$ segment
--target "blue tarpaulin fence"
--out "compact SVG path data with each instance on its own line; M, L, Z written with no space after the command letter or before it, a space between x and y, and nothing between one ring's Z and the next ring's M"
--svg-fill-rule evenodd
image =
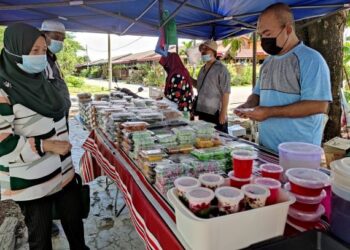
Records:
M158 36L160 24L159 17L159 9L161 5L164 10L169 10L170 17L174 17L177 24L178 36L185 38L207 39L211 38L217 40L250 32L255 29L259 13L268 6L277 2L284 2L292 7L296 20L321 16L350 7L350 1L332 0L310 0L302 1L294 0L284 1L262 0L140 0L95 0L77 1L55 0L8 0L0 2L0 25L6 25L16 22L25 22L39 27L44 19L57 19L64 23L68 31L93 32L108 33L122 35L137 35Z

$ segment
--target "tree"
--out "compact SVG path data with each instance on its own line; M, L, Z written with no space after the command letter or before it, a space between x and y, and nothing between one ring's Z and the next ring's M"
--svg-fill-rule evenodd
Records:
M190 41L186 42L185 41L182 43L183 47L181 50L179 54L182 55L186 55L186 53L187 49L191 48L194 44L194 41Z
M309 25L301 29L297 28L297 32L300 39L303 40L305 44L315 49L321 53L325 59L329 67L331 76L332 91L333 101L330 105L329 118L324 134L324 140L328 140L336 136L340 136L341 122L341 103L339 94L343 79L343 36L347 18L347 12L343 11L333 15L312 23Z
M230 48L229 53L231 57L231 58L235 58L243 43L241 38L228 38L223 40L223 44L225 47L229 45L230 45Z
M5 26L0 26L0 49L4 48L3 47L4 32L6 28Z
M78 56L78 52L81 51L85 51L85 50L80 44L80 43L74 40L74 35L70 33L66 33L66 38L64 42L64 46L63 50L59 53L57 55L58 61L60 65L62 72L65 76L74 74L76 65L79 64L83 64L81 63L87 62L88 58L85 56Z

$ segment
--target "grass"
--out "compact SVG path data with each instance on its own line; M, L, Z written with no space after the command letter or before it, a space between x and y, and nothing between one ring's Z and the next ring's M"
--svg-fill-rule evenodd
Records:
M91 85L85 84L83 86L79 87L68 86L69 91L70 95L75 96L79 93L86 92L93 94L104 94L109 93L109 91L103 87Z

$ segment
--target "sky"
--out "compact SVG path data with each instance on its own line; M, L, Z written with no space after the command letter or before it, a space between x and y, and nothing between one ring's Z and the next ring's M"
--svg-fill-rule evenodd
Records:
M158 38L154 37L128 36L123 36L111 35L112 56L125 55L125 54L142 52L150 50L154 50L157 42ZM76 37L74 39L80 43L84 48L87 47L87 53L91 61L94 61L100 59L107 59L108 55L108 34L86 33L77 32L72 34ZM187 39L179 39L180 47L183 41L190 41ZM86 54L86 52L81 52L80 55Z

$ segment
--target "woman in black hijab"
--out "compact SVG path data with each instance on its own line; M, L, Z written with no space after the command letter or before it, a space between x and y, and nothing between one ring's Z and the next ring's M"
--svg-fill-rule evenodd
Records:
M28 228L30 249L39 249L48 250L52 249L51 236L52 214L54 201L71 249L88 249L85 245L81 211L82 207L80 190L75 178L75 172L72 164L69 140L65 114L67 105L61 93L53 82L47 81L43 73L47 63L46 55L47 45L44 37L40 31L29 25L18 23L8 27L5 31L4 38L4 46L0 56L0 176L1 200L11 199L16 201L20 206L25 217L25 221Z

